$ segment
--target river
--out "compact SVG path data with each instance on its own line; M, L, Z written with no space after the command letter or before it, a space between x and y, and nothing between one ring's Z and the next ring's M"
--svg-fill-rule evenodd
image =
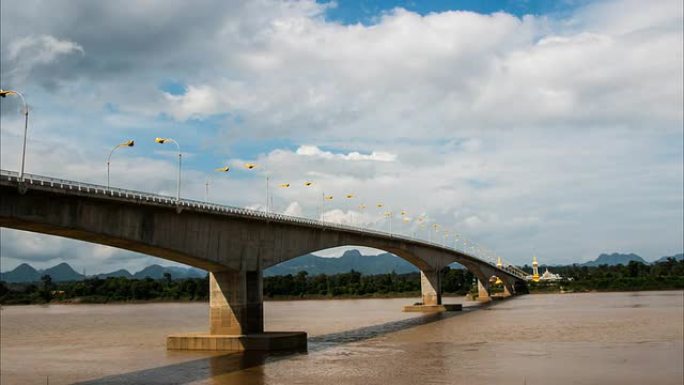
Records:
M427 316L401 312L401 307L414 301L410 299L322 300L265 302L266 330L303 330L309 333L308 353L283 354L215 354L200 352L171 352L165 350L165 336L174 333L207 330L209 305L203 303L19 306L3 307L0 313L0 384L13 384L253 384L510 384L543 385L552 384L681 385L684 381L684 291L654 292L526 295L484 306L448 297L446 303L464 303L465 311Z

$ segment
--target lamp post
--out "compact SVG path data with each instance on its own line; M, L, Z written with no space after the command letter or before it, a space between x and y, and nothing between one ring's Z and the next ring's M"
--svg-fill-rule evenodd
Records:
M5 97L11 95L18 95L21 99L23 104L25 117L24 128L23 143L20 167L19 180L23 181L24 170L25 166L25 159L27 139L27 134L29 111L28 106L23 95L19 92L14 90L6 90L0 89L0 96L4 98Z
M265 209L266 213L269 213L269 177L267 171L265 176L266 186L266 205ZM245 169L250 170L257 168L257 164L253 163L245 163L244 165Z
M320 219L323 220L323 215L326 209L325 205L326 201L331 201L335 198L334 197L333 195L326 195L324 191L322 191L322 201L321 208Z
M435 223L436 224L432 224L432 228L433 228L435 233L439 233L439 224ZM432 241L432 232L430 231L428 231L428 242L431 243Z
M388 218L389 224L389 234L391 237L392 233L392 218L393 214L391 210L390 212L389 210L384 213L384 216Z
M106 164L107 164L107 190L110 190L110 163L111 157L115 150L122 147L133 147L134 145L134 140L128 140L126 141L121 143L115 146L110 152L108 156Z
M209 179L208 176L205 185L205 202L209 203L208 202L209 198L209 188L210 182L209 184ZM221 172L226 173L231 169L227 166L223 166L225 167L216 168L215 171L217 172Z
M182 153L179 145L174 139L168 138L163 138L157 137L154 142L161 144L169 143L173 143L176 145L178 152L178 161L177 184L177 191L176 198L177 202L180 202L181 177Z
M360 215L360 225L363 226L364 224L364 210L365 210L367 206L363 203L362 203L358 205L358 207Z
M312 181L305 181L303 185L304 185L305 188L308 188L315 189L314 184ZM316 209L318 208L314 207L314 211L318 210ZM305 217L306 217L305 213L304 216ZM315 199L314 200L315 202Z
M354 219L353 212L353 208L348 208L348 211L350 219L349 222L351 226L354 226ZM354 199L355 195L352 193L350 193L345 195L346 199L351 200L349 199ZM344 206L350 207L350 205L346 205Z

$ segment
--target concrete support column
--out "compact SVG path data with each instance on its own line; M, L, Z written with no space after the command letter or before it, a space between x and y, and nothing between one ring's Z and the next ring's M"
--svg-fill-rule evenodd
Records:
M264 328L263 315L263 306L262 271L222 271L218 272L210 272L209 276L210 294L210 335L242 335L258 333L262 333Z
M264 332L263 298L262 289L262 271L215 271L210 273L210 334L195 333L171 335L167 337L167 350L234 351L305 350L307 345L307 336L305 332Z
M439 270L433 271L421 271L421 282L422 302L424 306L428 306L441 305L442 303L441 288L441 284Z
M480 279L478 279L478 301L484 302L488 302L492 300L491 299L489 292L489 282L487 281L484 282Z
M509 297L513 295L514 291L514 290L513 286L508 283L505 281L504 280L503 291L503 297Z

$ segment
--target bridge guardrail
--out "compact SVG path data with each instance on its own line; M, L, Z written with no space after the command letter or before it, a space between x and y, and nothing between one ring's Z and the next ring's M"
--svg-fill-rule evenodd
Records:
M512 265L508 265L500 269L491 257L475 254L443 244L438 243L397 233L391 233L378 230L358 227L325 221L248 209L232 206L187 199L177 200L173 197L133 190L102 186L94 184L25 173L23 181L19 180L18 172L6 170L0 170L0 178L19 184L32 185L59 189L122 199L143 201L176 207L200 210L216 213L264 219L274 221L299 224L355 232L368 233L388 238L418 243L457 252L490 265L496 269L505 271L523 280L527 274L520 269Z

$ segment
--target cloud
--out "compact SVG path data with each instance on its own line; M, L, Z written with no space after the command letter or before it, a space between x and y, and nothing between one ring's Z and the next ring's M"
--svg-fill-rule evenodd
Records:
M26 56L21 65L42 64L47 64L56 60L60 56L78 52L85 54L83 48L79 45L71 41L65 40L60 40L52 36L46 35L29 36L13 41L8 48L8 59L14 61L20 61L22 56Z
M216 91L210 87L206 86L194 87L196 86L189 86L184 94L180 95L173 95L169 93L164 93L164 97L169 101L169 109L172 116L177 119L184 120L191 118L197 118L218 113L222 111L219 105L218 95L216 95Z
M12 41L8 44L6 55L7 64L11 69L5 73L3 77L11 83L17 83L25 81L26 79L36 67L47 67L64 57L77 53L85 55L83 47L73 41L65 40L61 40L50 35L28 35Z
M397 155L386 152L378 152L374 151L369 154L362 154L355 151L347 154L335 153L328 151L323 151L316 146L308 145L301 145L296 151L297 155L323 158L328 159L332 159L337 158L337 159L357 161L362 160L366 160L386 162L392 162L396 160Z
M640 0L597 1L563 15L517 17L504 13L441 12L421 15L399 8L378 16L368 25L345 25L325 20L326 6L313 1L176 1L118 2L11 0L1 2L1 76L26 94L32 109L27 160L28 172L100 183L104 180L104 160L111 146L126 138L136 138L136 148L115 155L111 179L116 186L175 195L175 158L162 155L151 141L156 136L173 136L192 157L183 160L183 196L203 200L205 180L211 180L209 199L241 207L265 208L265 170L274 184L291 183L291 189L272 189L273 209L344 222L356 221L372 226L386 226L377 202L392 210L407 210L413 218L424 213L432 221L490 246L517 262L527 262L533 248L549 262L571 261L616 248L653 257L681 252L684 210L682 134L683 74L682 1L658 1L645 8ZM3 99L1 168L17 168L23 126L13 98ZM224 164L237 165L252 160L261 166L252 173L237 167L219 178L212 170ZM167 94L159 86L170 81L186 86L183 94ZM93 252L108 254L89 245L74 244L84 255ZM396 231L418 232L414 222L406 226L396 221ZM335 195L333 202L323 202L322 193ZM107 261L124 258L113 252ZM341 199L352 192L355 200Z
M283 214L291 216L302 216L303 212L302 208L298 202L291 202L283 212Z

